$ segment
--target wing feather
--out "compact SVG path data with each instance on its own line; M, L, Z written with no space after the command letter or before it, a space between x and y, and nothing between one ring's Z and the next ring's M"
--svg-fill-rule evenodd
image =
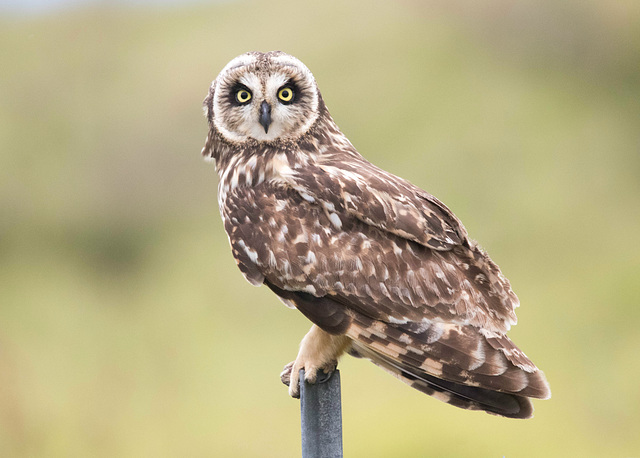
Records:
M341 222L339 229L334 225L325 207L281 183L265 182L258 186L241 188L228 195L225 220L232 222L229 234L233 252L243 273L254 283L262 281L288 304L292 304L319 327L332 334L344 334L354 340L354 350L421 391L456 405L481 409L507 416L526 417L531 415L531 407L526 397L546 398L550 393L544 375L504 334L515 320L514 308L519 302L498 268L479 247L466 239L449 250L437 250L371 225L354 216L334 208Z
M353 307L363 315L386 322L414 322L419 327L423 320L440 320L462 325L470 324L489 331L504 333L516 322L515 309L519 301L498 268L474 242L466 242L448 251L438 251L384 231L341 213L341 229L335 228L324 210L317 203L310 203L290 188L266 182L259 186L239 189L227 197L231 204L225 219L229 221L232 250L245 276L254 284L266 279L283 290L304 291L317 296L331 295ZM285 204L287 211L276 211Z
M327 210L345 214L354 217L368 225L436 250L448 250L463 243L467 238L466 230L460 221L446 205L430 194L407 181L375 166L360 156L351 157L349 162L340 162L338 167L328 151L323 157L324 161L318 164L307 164L287 175L286 181L303 196L311 197L313 201L328 205Z

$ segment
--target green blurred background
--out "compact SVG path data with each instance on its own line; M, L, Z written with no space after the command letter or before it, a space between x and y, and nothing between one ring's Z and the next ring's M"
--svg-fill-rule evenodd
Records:
M235 1L221 3L97 4L48 9L27 14L3 9L0 28L0 456L38 456L297 456L300 452L299 402L289 398L278 376L283 365L293 359L309 323L299 313L286 309L267 289L249 287L235 267L218 214L215 170L199 156L208 129L200 106L212 79L229 60L244 51L281 49L298 57L313 71L335 120L366 158L432 192L451 207L509 277L522 303L511 337L547 373L554 398L537 402L535 419L516 421L455 409L416 392L365 361L346 358L341 362L345 453L350 457L427 456L533 457L550 456L640 457L640 10L638 2L577 1L491 2L458 1L333 2Z

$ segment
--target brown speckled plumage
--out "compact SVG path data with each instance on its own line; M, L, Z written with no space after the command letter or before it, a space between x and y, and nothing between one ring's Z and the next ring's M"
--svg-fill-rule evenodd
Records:
M516 321L517 298L499 268L475 242L469 239L463 225L443 203L410 183L372 165L361 156L333 122L309 70L296 59L281 52L244 54L233 60L213 83L204 105L211 129L202 154L214 160L219 176L219 206L234 257L247 280L254 285L267 285L288 305L297 308L316 325L304 341L291 375L291 395L297 395L297 369L304 366L314 379L316 369L329 370L342 351L367 358L415 388L452 405L517 418L529 418L533 411L529 397L546 399L551 395L543 373L504 335ZM281 103L276 92L289 86L296 96L292 103ZM234 93L244 88L252 95L245 105L233 100ZM267 127L258 122L269 111Z

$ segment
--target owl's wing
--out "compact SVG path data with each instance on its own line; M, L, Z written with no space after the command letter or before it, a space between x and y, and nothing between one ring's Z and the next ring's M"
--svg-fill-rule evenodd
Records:
M270 181L250 188L241 188L229 195L223 209L225 224L234 255L247 279L255 285L262 284L265 278L284 290L301 290L317 296L334 295L349 298L352 305L367 316L387 322L414 322L419 324L424 320L437 320L461 324L469 324L488 331L505 333L516 320L514 309L518 306L518 299L498 267L480 248L468 240L450 250L438 251L381 229L343 213L328 214L319 202L309 202L298 192ZM339 228L332 223L334 215L342 221Z
M407 181L375 166L360 156L347 156L349 160L341 160L345 155L335 157L327 153L322 163L310 164L290 175L290 184L304 196L325 206L328 212L345 213L367 224L436 250L448 250L464 242L467 237L467 232L462 224L446 205L430 194Z
M341 221L339 229L332 222L326 208L284 185L272 182L265 182L257 186L238 188L228 196L223 209L225 224L236 260L248 280L255 284L265 283L287 303L294 305L319 327L332 334L345 334L354 340L357 352L425 392L432 390L454 393L456 401L472 395L457 385L472 385L483 390L498 390L522 396L544 397L548 395L544 377L526 357L504 334L516 317L513 311L517 298L495 264L474 244L466 242L447 251L437 251L386 231L343 213L337 214ZM438 386L430 377L445 381ZM485 393L479 390L475 397L485 397Z
M382 170L367 161L356 153L352 155L334 155L326 152L322 163L308 164L288 175L287 182L306 202L323 209L331 225L337 232L363 238L360 243L369 250L367 258L352 256L353 247L343 246L341 253L355 263L363 266L360 281L364 278L385 280L379 284L374 281L362 286L378 310L384 310L386 301L398 313L407 311L395 319L420 319L432 312L438 317L454 321L466 322L492 330L504 332L517 322L514 309L520 305L518 299L498 267L473 241L469 240L465 229L453 213L439 200L405 180ZM345 226L354 226L355 222L363 223L352 229ZM389 278L389 270L395 273L395 278Z

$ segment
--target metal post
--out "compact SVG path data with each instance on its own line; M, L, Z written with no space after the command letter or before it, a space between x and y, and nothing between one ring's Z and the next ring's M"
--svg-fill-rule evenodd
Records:
M340 376L338 369L328 376L321 372L318 375L318 381L314 384L310 384L304 381L304 368L300 373L300 389L302 444L302 458L343 458Z

